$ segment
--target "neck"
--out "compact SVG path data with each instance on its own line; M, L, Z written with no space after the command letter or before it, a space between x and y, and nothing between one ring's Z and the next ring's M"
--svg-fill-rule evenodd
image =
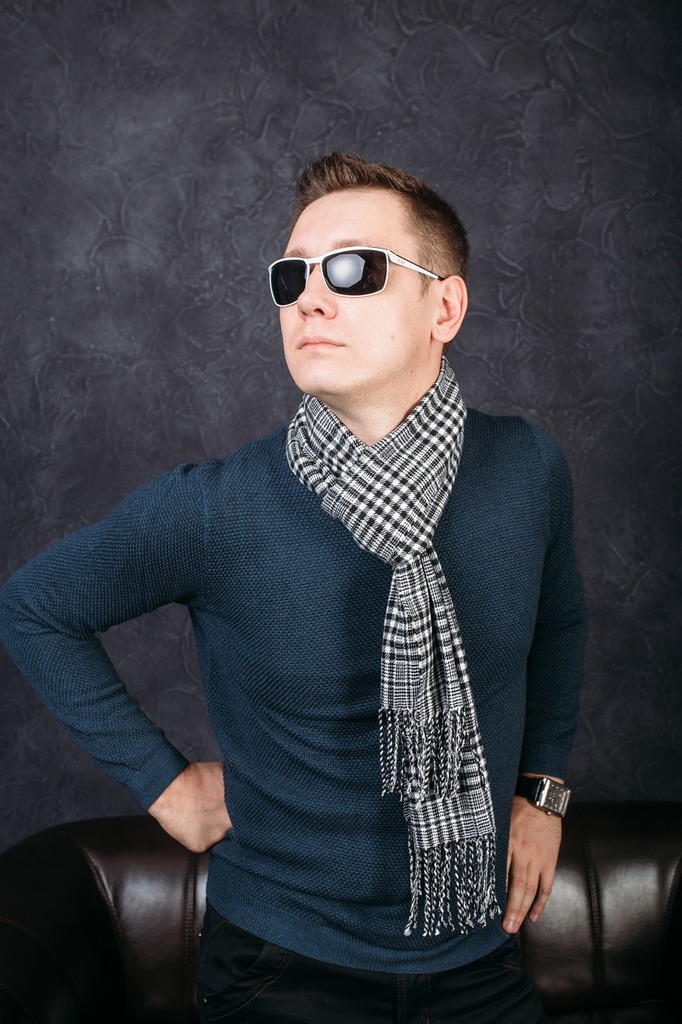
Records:
M394 430L409 414L418 402L415 403L399 415L382 410L363 410L359 415L332 408L332 410L341 422L360 440L365 444L370 446L380 441Z
M373 395L369 401L363 396L354 395L348 396L317 396L358 439L368 446L374 445L393 431L398 425L404 421L434 384L440 372L440 365L433 379L413 389L413 393L408 396L402 395L400 402L395 394L387 401L381 402L378 395Z

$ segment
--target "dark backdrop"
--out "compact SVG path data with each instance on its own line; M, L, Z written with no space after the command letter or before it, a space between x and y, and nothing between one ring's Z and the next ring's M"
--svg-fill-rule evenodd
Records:
M299 401L281 358L276 315L267 293L264 266L282 251L293 177L308 158L337 147L400 165L424 177L456 205L472 236L471 311L451 355L467 401L488 411L521 413L551 429L563 445L575 474L577 539L592 617L584 700L570 778L580 798L682 799L682 707L678 645L681 624L678 531L681 467L679 447L680 175L679 9L676 0L367 0L107 0L17 0L0 3L0 284L1 579L56 538L105 514L129 489L181 462L224 453L288 420ZM2 652L0 717L0 845L57 820L135 810L134 802L67 739ZM173 607L111 631L104 640L132 691L190 758L215 754L203 709L193 644L184 610Z

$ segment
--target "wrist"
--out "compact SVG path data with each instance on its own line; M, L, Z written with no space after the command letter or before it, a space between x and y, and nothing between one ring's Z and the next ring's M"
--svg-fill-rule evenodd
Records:
M182 797L183 793L191 783L193 764L185 764L185 766L166 787L159 795L155 801L149 806L148 811L152 816L157 818L173 808Z

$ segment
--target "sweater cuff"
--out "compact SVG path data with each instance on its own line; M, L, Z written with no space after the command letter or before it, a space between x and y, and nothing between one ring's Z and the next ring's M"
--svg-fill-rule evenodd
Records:
M563 748L540 742L531 742L524 743L519 766L519 773L528 773L552 776L563 779L567 778L568 764L570 751Z
M155 756L148 759L145 764L130 776L125 783L143 808L148 809L161 794L188 765L188 761L172 745L168 744L160 748Z

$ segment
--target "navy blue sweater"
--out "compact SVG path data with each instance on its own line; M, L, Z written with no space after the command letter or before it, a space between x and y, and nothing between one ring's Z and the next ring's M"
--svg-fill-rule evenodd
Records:
M360 549L345 528L322 511L319 500L294 477L286 462L284 429L219 460L182 466L126 497L108 518L57 543L14 575L0 592L0 637L27 678L79 743L148 807L186 763L130 698L94 633L170 602L184 603L191 614L210 718L224 755L226 800L234 827L212 851L208 897L217 910L239 926L308 956L364 969L426 973L472 961L503 940L498 921L465 936L403 936L410 902L407 829L397 797L381 797L378 726L380 650L391 568ZM511 796L518 770L564 776L576 721L583 654L585 611L573 546L570 478L563 457L551 438L528 422L469 412L459 474L434 540L451 591L463 636L489 773L498 832L498 887L502 904Z

